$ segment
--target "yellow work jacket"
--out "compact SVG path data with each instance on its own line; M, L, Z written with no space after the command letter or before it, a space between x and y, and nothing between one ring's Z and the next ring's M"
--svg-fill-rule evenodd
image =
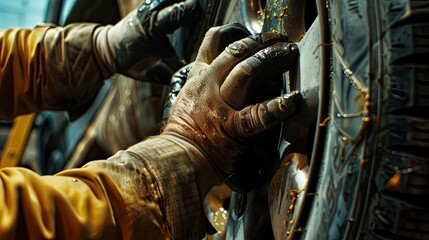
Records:
M0 239L198 239L204 237L204 213L202 205L202 198L197 186L196 168L201 168L202 158L194 148L189 155L189 145L184 146L178 139L164 134L150 138L135 145L124 151L120 151L108 159L90 162L82 168L64 171L52 176L40 176L29 170L22 168L0 168ZM92 34L97 25L91 24L75 24L65 28L48 26L42 26L32 29L0 30L0 119L11 118L20 114L48 109L55 110L67 110L73 116L77 116L84 111L91 102L108 73L98 66L92 52Z

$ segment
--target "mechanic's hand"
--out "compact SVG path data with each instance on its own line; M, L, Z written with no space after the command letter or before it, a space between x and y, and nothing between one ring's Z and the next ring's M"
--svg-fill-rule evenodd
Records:
M146 80L146 75L161 63L161 59L172 64L176 59L176 55L166 35L172 32L183 24L191 15L194 11L197 0L188 0L177 4L178 0L151 0L145 2L137 9L124 18L114 26L100 27L96 29L93 40L95 48L95 54L105 76L109 77L115 73L119 73L140 80ZM169 77L166 79L168 83Z
M296 60L298 50L296 45L288 42L284 37L273 33L266 33L251 36L235 42L226 47L225 51L219 54L224 31L229 25L211 28L206 35L186 83L180 92L169 119L161 135L174 135L183 139L200 150L216 169L221 178L225 180L236 168L245 163L240 157L250 145L251 138L273 127L293 114L301 104L302 100L301 94L297 92L290 93L274 99L258 99L260 90L273 85L270 81L270 74L286 72ZM276 94L280 94L279 88Z

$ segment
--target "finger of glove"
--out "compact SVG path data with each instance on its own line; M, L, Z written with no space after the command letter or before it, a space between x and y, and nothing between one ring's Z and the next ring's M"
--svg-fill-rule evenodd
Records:
M219 86L222 85L228 75L235 66L242 60L247 58L256 53L260 50L270 46L278 42L287 42L287 38L285 36L275 33L268 32L266 33L255 34L245 38L244 38L231 44L212 62L211 67L213 74L216 74L217 76Z
M196 58L196 61L208 64L211 64L216 57L231 43L237 41L250 35L250 33L243 25L236 23L228 24L216 27L213 27L208 30L204 38Z
M297 112L303 101L302 96L297 90L274 99L268 100L264 102L249 106L234 114L234 129L238 137L243 138L254 136L272 128Z
M220 94L223 100L235 109L241 109L251 103L257 97L260 90L267 87L279 86L283 83L273 84L270 83L271 79L277 80L281 80L283 79L273 78L274 75L280 74L289 70L291 66L295 63L298 55L298 47L295 43L280 42L263 49L250 57L244 60L235 66L226 78L220 89ZM280 91L280 89L278 89L277 95Z
M178 28L183 25L186 20L191 16L195 9L198 0L186 0L188 1L173 4L173 5L164 8L158 12L155 24L156 31L162 34L167 34L171 33Z

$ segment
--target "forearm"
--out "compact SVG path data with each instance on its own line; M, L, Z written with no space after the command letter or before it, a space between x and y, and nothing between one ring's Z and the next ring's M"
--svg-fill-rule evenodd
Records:
M12 118L16 115L43 110L68 110L72 116L77 116L83 113L93 100L104 78L93 54L92 35L97 25L91 24L68 25L64 28L60 27L40 26L32 30L22 29L0 31L0 46L2 50L0 54L0 61L1 65L0 72L0 119Z
M202 200L209 188L217 183L213 170L204 160L203 156L190 146L186 147L180 145L181 140L172 137L173 141L157 136L136 144L126 151L121 151L105 161L93 161L82 168L64 171L54 176L39 176L29 170L20 168L5 168L0 170L0 239L24 239L29 235L42 239L54 238L59 239L67 236L76 239L98 238L103 239L164 239L172 237L174 239L201 239L204 235L204 215Z
M70 239L167 239L168 235L159 203L160 195L155 182L140 159L122 150L105 161L97 161L89 163L84 168L64 171L54 176L45 176L41 177L26 169L18 168L5 168L0 171L0 231L0 239L26 239L30 235L36 239L62 239L66 236Z

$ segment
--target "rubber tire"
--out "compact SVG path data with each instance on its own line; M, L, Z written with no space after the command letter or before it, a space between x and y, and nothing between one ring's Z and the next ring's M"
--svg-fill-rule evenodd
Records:
M404 0L388 1L338 1L330 0L328 6L331 40L332 76L329 109L330 120L327 126L324 151L315 195L308 218L298 223L305 228L302 234L294 234L292 238L307 239L429 239L429 206L426 202L429 197L429 120L429 65L427 60L429 56L429 3L425 2ZM359 113L348 117L339 117L341 111L348 114Z

